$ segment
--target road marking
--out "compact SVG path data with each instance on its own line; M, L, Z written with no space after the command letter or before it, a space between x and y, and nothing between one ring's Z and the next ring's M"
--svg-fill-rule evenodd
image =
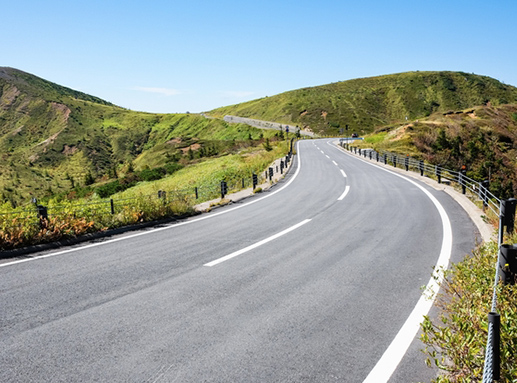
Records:
M329 159L331 158L327 155L324 155Z
M338 166L337 162L333 160L334 161L332 161L334 165Z
M288 233L297 229L302 226L311 221L311 219L307 219L283 231L247 247L227 255L215 260L208 263L204 264L204 266L211 267L233 258L243 254L265 244L274 240Z
M347 178L347 176L345 172L341 169L340 168L341 174L342 172L343 177Z
M340 201L344 199L348 193L350 189L350 187L351 186L347 185L344 192L343 193L338 199L338 201Z
M445 210L438 200L426 189L418 183L399 174L375 165L366 161L362 161L368 164L390 173L403 179L421 189L435 206L439 213L442 222L443 232L443 236L441 250L433 273L427 285L425 290L427 294L421 296L413 310L391 343L377 363L363 382L364 383L387 383L401 361L419 330L424 315L427 315L433 305L441 283L444 277L443 271L447 269L452 253L452 246L453 236L450 220Z
M204 215L204 216L183 222L173 224L163 227L153 229L143 232L137 233L130 235L85 245L55 252L40 256L18 260L0 264L0 268L22 263L34 261L74 252L86 249L104 245L158 232L175 228L181 226L190 224L231 212L238 209L245 207L271 197L287 188L297 177L300 171L302 162L299 147L299 140L297 143L297 152L298 166L295 173L287 183L277 190L273 191L262 197L254 199L251 201L223 211Z

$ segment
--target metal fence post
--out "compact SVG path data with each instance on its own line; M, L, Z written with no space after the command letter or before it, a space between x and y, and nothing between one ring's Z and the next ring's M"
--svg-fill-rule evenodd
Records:
M198 187L195 187L195 199L198 199L199 198L198 193Z
M115 215L114 205L114 201L111 197L110 202L110 206L112 216L114 213Z
M438 182L440 185L441 181L441 170L440 166L442 165L436 165L435 169L435 173L438 179Z
M424 162L425 161L421 160L419 162L419 167L421 175L422 177L424 174Z

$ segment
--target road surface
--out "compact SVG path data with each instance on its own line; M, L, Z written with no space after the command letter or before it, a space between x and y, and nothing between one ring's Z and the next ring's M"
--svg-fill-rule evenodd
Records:
M474 248L476 232L469 218L448 195L371 165L336 148L327 140L300 141L291 173L273 189L246 200L185 221L40 254L31 259L11 260L0 265L1 382L364 382L397 337L421 296L421 287L427 284L448 238L443 218L429 194L442 206L451 224L451 260L457 261ZM393 367L393 372L382 368L375 381L404 382L429 381L436 371L426 368L417 333L403 350L399 361L392 351L383 360Z

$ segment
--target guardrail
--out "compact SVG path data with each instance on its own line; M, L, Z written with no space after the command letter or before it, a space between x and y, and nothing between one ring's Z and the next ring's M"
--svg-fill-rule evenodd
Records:
M83 203L62 202L57 204L48 204L44 206L33 199L32 205L7 211L0 212L0 239L5 238L0 243L0 250L10 250L16 245L8 244L8 239L12 239L12 235L24 235L23 245L40 243L26 236L40 234L44 230L51 229L49 223L55 221L64 226L64 222L76 221L82 218L84 226L91 222L98 227L109 228L118 227L143 221L150 221L176 215L178 205L192 207L202 202L224 198L227 194L252 187L254 191L257 186L272 181L275 174L282 174L286 171L293 155L289 153L286 157L281 159L277 165L270 167L260 174L250 174L250 176L227 179L185 189L165 190L160 190L153 194L127 198L114 198L98 199ZM70 230L69 236L76 236L75 232L67 226L66 230ZM57 240L56 237L45 238L46 241ZM86 233L83 229L80 234Z
M456 183L461 189L463 194L469 193L483 202L483 209L488 208L499 218L498 237L498 255L495 267L495 273L491 311L488 315L488 330L483 375L483 383L490 383L500 379L500 316L497 312L497 287L500 282L504 284L516 282L517 270L517 245L503 245L505 226L509 235L514 231L517 199L502 200L498 198L489 191L489 184L487 180L479 182L467 177L465 170L455 171L444 168L439 165L432 165L410 157L388 152L378 152L372 149L363 149L350 145L351 139L340 139L340 145L347 150L365 158L410 171L419 172L421 176L427 175L433 177L440 183Z

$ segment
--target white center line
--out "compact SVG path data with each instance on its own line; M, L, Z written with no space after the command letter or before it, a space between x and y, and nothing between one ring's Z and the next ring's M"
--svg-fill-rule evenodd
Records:
M337 162L333 160L334 161L332 161L334 165L338 166Z
M343 177L347 178L347 176L345 172L341 169L340 168L341 174L342 172Z
M302 226L311 221L311 219L307 219L283 231L265 239L247 247L227 255L215 260L208 263L204 264L204 266L211 267L247 252L265 244L278 238Z
M338 199L338 201L340 201L344 199L348 193L350 189L350 187L351 186L347 185L344 192L343 193Z
M329 159L331 158L327 155L325 156Z

